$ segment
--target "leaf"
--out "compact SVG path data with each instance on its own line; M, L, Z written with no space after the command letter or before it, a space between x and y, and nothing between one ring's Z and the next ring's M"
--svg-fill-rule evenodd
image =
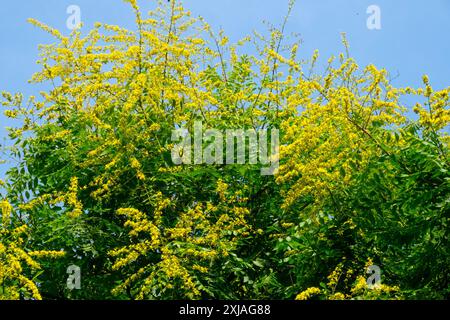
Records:
M257 259L253 261L253 264L261 268L265 267L264 266L264 261L260 259Z

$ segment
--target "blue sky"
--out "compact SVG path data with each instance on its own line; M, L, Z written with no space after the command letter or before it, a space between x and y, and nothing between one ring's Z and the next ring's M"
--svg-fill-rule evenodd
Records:
M298 0L288 27L288 32L300 33L304 43L303 52L307 57L315 49L319 49L323 57L341 52L340 32L346 32L351 46L351 53L361 65L373 63L380 67L384 67L394 74L400 74L396 81L398 85L419 85L422 74L428 73L435 87L442 88L449 85L450 65L448 57L450 53L450 0ZM81 8L84 29L89 28L97 21L133 27L132 15L126 4L121 0L16 0L3 2L0 6L0 37L1 41L0 58L0 90L19 91L30 93L37 91L27 85L27 81L38 68L35 63L38 53L37 44L52 42L51 37L27 23L26 18L33 17L61 30L68 31L65 26L67 17L66 8L73 3ZM286 11L288 0L185 0L184 5L196 15L202 15L215 29L222 27L232 39L238 39L256 30L265 31L263 20L280 23ZM377 4L381 10L382 30L370 30L366 28L367 6ZM149 8L157 2L154 0L140 0L144 8Z
M360 65L373 64L387 69L396 77L393 83L398 86L420 86L422 74L428 74L434 88L444 88L450 85L450 36L450 0L298 0L287 28L287 32L299 33L303 41L302 51L305 57L310 56L315 49L319 49L321 56L326 57L337 54L342 51L340 32L346 32L351 48L351 54ZM129 6L121 0L13 0L0 3L0 91L22 92L26 95L38 93L43 87L28 84L27 81L38 68L35 62L38 57L38 44L53 42L52 38L40 30L27 23L26 19L32 17L68 33L66 22L68 15L65 11L69 5L78 5L81 9L83 28L88 29L97 21L133 27L134 21ZM183 5L195 15L201 15L216 29L223 28L233 41L239 39L255 30L265 31L264 20L277 24L281 23L287 10L288 0L185 0ZM365 25L369 15L365 12L370 5L378 5L381 10L381 30L369 30ZM154 7L156 0L139 0L145 9ZM8 126L7 120L0 114L1 128ZM5 131L0 129L0 141L4 137Z

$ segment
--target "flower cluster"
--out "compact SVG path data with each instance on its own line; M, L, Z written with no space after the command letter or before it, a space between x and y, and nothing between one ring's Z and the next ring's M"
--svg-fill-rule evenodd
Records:
M41 269L40 264L34 259L45 258L56 258L64 256L65 253L61 251L29 251L25 248L27 241L27 237L28 229L26 223L16 227L12 217L12 208L8 201L4 200L0 202L1 225L0 230L0 286L2 289L0 292L0 300L12 300L19 299L24 297L37 300L42 299L37 283L30 276L34 274ZM28 269L32 272L27 277Z

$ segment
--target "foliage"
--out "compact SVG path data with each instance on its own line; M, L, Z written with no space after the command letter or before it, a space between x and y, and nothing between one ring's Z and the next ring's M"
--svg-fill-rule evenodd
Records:
M48 258L57 258L63 256L65 252L59 251L31 251L27 248L28 232L28 228L26 224L19 224L20 219L12 219L12 206L6 201L0 202L1 212L0 247L0 300L9 300L23 298L41 300L42 298L37 285L34 281L43 271L41 266L35 259Z
M201 18L193 19L177 0L161 5L144 19L136 1L128 0L136 16L136 31L99 23L85 36L75 30L69 37L35 20L30 21L55 37L57 42L41 47L40 71L34 75L31 82L51 84L51 88L25 103L22 94L3 93L4 114L21 124L8 129L13 146L7 151L18 163L8 171L4 195L28 229L26 242L5 221L2 225L0 272L4 298L18 298L23 287L35 298L60 299L195 299L210 298L233 299L380 299L449 298L449 138L445 131L450 121L449 88L435 92L425 76L423 88L396 88L391 85L388 72L371 65L361 69L347 53L329 60L324 73L316 67L320 57L316 51L308 63L298 57L299 43L294 39L290 45L283 32L287 18L280 30L272 28L268 37L256 34L232 45L222 31L218 36ZM173 130L183 127L190 129L200 119L205 129L281 129L280 168L274 177L260 175L261 165L174 165L171 159ZM23 259L31 269L40 269L30 257L51 248L61 249L66 255L46 264L44 272L31 279L23 277L21 267L11 272L11 264ZM367 289L364 275L369 259L382 268L382 287ZM82 270L82 290L71 291L66 288L67 266L77 264ZM414 108L420 120L409 119L404 99L407 95L419 102ZM257 53L247 54L252 43ZM350 52L344 35L345 51Z

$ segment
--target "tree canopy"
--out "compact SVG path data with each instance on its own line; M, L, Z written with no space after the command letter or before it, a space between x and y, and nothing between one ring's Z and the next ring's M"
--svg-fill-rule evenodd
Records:
M32 83L49 83L52 88L26 100L22 94L3 93L4 113L18 124L8 129L12 147L6 151L15 161L4 182L0 234L0 298L89 299L440 299L449 297L450 252L449 247L450 190L448 125L450 121L449 98L450 88L435 91L426 75L421 88L395 88L386 70L370 65L362 68L346 53L330 58L324 71L316 65L320 55L316 51L308 61L299 58L300 42L285 36L283 27L271 29L267 36L256 34L231 45L224 32L216 34L202 18L195 18L177 1L166 2L144 17L135 0L128 0L137 20L135 30L99 23L84 36L79 29L68 36L36 20L29 21L55 37L55 43L41 46L40 71L32 76ZM186 127L191 133L195 121L202 121L204 129L280 130L280 166L274 176L261 175L262 164L209 165L172 163L173 130ZM66 286L67 269L71 264L81 267L81 290L71 290ZM366 268L376 265L380 267L382 284L369 289ZM413 106L405 104L405 96L418 102ZM343 42L348 53L348 44L344 35ZM412 108L418 117L409 116Z

